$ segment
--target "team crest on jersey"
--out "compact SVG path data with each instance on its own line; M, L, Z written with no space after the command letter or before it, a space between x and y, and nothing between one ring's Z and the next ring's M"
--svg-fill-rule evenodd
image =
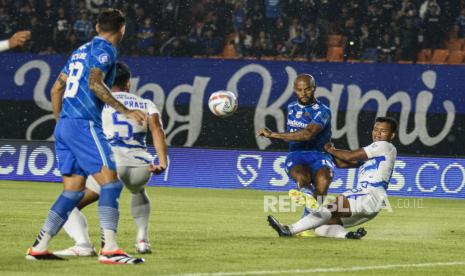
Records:
M106 54L102 54L98 56L98 59L101 64L105 64L109 63L110 57Z
M296 114L296 118L301 118L302 116L302 111L298 111Z

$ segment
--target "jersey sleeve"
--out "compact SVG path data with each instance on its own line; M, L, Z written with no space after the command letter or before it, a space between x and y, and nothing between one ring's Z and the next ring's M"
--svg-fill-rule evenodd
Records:
M331 118L329 110L321 109L317 111L311 118L310 124L315 124L319 125L323 128L329 123Z
M68 60L62 69L61 72L62 73L68 76L69 76L69 65L70 61Z
M148 115L160 114L160 112L156 106L153 102L149 100L145 100L147 103L147 109Z
M384 156L388 154L391 149L390 148L390 143L389 143L385 141L377 141L363 148L367 155L367 156L369 159L380 156Z
M96 47L91 50L91 56L89 60L89 67L92 68L97 68L99 69L106 74L109 72L116 60L116 57L112 50L108 47Z

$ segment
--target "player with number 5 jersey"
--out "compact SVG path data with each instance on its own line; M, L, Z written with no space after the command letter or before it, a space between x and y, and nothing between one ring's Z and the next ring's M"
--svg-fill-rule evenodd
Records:
M115 47L119 44L125 34L125 18L121 11L114 9L104 10L99 16L96 25L97 36L74 51L52 87L51 93L53 112L57 122L54 133L58 166L63 179L63 191L51 208L44 224L32 247L28 249L26 260L64 260L48 251L48 244L52 237L56 235L68 218L69 214L83 198L86 179L91 175L101 187L98 210L102 236L102 247L99 259L100 263L117 264L132 264L143 263L143 259L132 257L120 249L116 241L116 235L119 216L119 205L118 200L124 184L117 177L115 162L111 148L105 137L102 128L101 114L104 104L111 106L117 111L139 123L145 121L146 115L142 111L129 109L113 97L109 88L113 82L117 52Z

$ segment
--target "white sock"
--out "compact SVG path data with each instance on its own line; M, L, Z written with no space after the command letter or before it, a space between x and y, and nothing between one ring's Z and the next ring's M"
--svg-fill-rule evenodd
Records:
M315 234L319 236L331 238L340 238L345 239L348 232L343 226L339 225L321 225L315 229Z
M63 228L70 237L74 240L77 245L84 247L93 247L88 233L88 227L86 218L84 214L75 207L69 215L68 219L64 225Z
M32 246L32 250L35 252L43 252L48 250L48 244L52 237L52 236L45 231L41 230L35 241L34 245Z
M314 229L326 223L330 220L331 216L331 212L325 207L321 207L320 209L305 216L295 223L290 225L289 227L292 234L296 234L309 229Z
M104 244L102 250L109 252L114 251L119 249L119 248L116 241L116 232L112 230L108 229L101 229L102 240Z
M146 192L144 188L143 190L137 193L133 193L132 196L131 207L132 215L134 219L137 229L136 242L143 240L148 242L148 225L151 208L151 204Z

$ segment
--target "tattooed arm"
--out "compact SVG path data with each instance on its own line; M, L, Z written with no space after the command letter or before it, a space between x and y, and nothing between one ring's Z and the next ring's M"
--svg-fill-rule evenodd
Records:
M96 68L92 68L90 73L89 82L89 87L91 91L93 91L96 96L105 103L114 108L116 111L121 113L127 117L135 120L139 123L145 120L146 114L139 110L130 110L127 108L112 95L110 90L104 82L104 74L100 69Z
M60 112L61 112L62 102L63 93L65 90L66 85L67 75L61 72L51 89L51 98L53 110L53 115L56 121L58 120Z
M103 80L104 80L104 74L101 70L96 68L92 68L90 73L89 82L89 87L100 100L114 108L118 112L124 114L129 111L125 106L112 96L110 89L106 85Z

